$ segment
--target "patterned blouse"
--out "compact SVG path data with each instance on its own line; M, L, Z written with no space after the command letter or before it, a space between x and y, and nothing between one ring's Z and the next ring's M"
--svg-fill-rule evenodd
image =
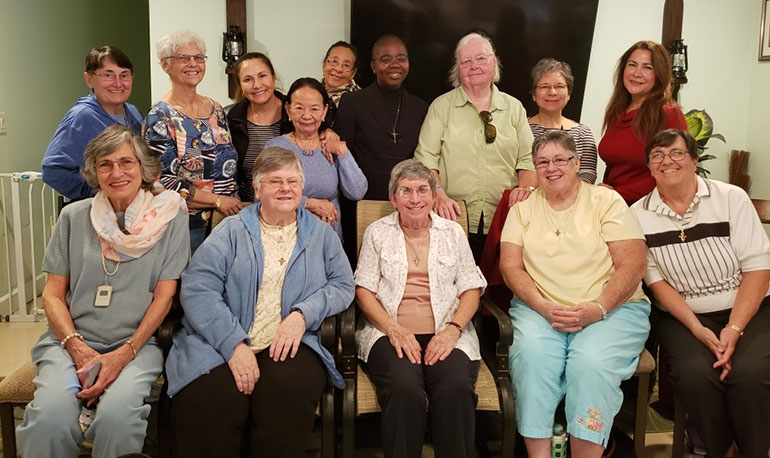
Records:
M460 293L475 288L484 289L487 284L480 270L475 264L465 233L457 223L445 219L431 212L432 226L430 230L430 250L428 256L428 274L430 285L430 294L436 333L444 329L458 308ZM372 291L388 314L395 319L405 290L408 265L404 235L398 223L398 211L371 223L365 232L354 278L357 285ZM373 344L385 334L370 323L366 318L362 317L359 322L356 338L359 358L366 362ZM470 321L461 334L456 346L473 361L481 359L478 339L474 326Z
M219 103L212 100L212 113L206 118L191 118L162 100L152 107L144 121L142 131L145 139L153 150L159 154L162 165L160 182L165 188L185 194L192 187L227 196L233 196L237 193L236 172L238 155L231 142L231 138L224 111ZM190 228L205 227L212 213L212 209L190 209Z
M357 91L361 89L354 79L351 79L345 86L330 88L326 89L329 96L335 107L339 107L339 102L342 96L347 93ZM322 77L321 83L326 87L326 85Z

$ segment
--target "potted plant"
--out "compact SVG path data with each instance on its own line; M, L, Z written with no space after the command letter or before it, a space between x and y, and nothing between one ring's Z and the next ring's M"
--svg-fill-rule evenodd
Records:
M684 114L687 124L687 128L689 132L695 139L698 150L698 156L699 160L697 168L698 175L705 178L710 174L710 171L702 166L702 162L717 158L713 155L705 152L708 148L706 145L711 138L716 138L726 143L725 139L722 134L713 133L713 121L710 115L704 110L693 109Z

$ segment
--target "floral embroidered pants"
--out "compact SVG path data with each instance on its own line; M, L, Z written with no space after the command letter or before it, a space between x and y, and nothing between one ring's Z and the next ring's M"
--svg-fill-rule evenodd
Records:
M578 332L566 333L554 330L548 320L518 299L513 299L509 311L514 329L514 339L510 351L510 369L512 375L518 431L525 437L538 438L552 437L555 409L564 397L568 433L581 439L606 446L614 417L620 409L623 397L619 384L633 375L650 328L649 320L650 304L645 300L626 303L611 312L606 319L592 324Z

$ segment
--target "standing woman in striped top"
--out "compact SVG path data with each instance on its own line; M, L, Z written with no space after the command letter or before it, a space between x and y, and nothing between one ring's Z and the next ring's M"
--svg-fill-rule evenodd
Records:
M770 446L770 353L770 243L748 195L741 188L714 180L700 178L696 174L698 159L695 141L686 130L668 129L655 135L646 148L646 162L657 185L652 192L632 206L646 236L648 265L645 280L663 310L654 324L671 366L670 376L674 391L705 444L708 456L722 457L735 440L741 457L766 457Z
M269 140L289 132L290 126L284 107L285 96L276 89L276 75L270 59L262 53L251 52L244 55L235 65L235 74L239 84L238 89L237 102L230 110L227 116L231 132L233 144L238 153L237 175L241 202L254 202L254 190L252 186L252 169L257 157Z
M567 118L562 115L562 111L568 102L573 88L574 78L569 64L550 58L543 58L536 64L531 73L533 83L531 91L533 99L537 105L539 110L537 114L529 118L529 123L534 137L538 137L549 130L558 129L566 130L575 141L580 162L579 178L586 183L594 184L597 176L597 146L593 135L589 127L576 121Z

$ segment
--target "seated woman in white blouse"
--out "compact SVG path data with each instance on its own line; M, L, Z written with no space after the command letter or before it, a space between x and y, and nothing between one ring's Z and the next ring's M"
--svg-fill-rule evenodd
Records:
M645 279L662 310L654 324L671 366L670 378L676 395L705 444L707 456L724 456L734 440L742 457L766 457L770 446L770 290L770 242L747 194L736 186L697 176L698 153L695 141L687 131L668 128L654 136L645 148L647 164L656 183L655 190L632 205L646 237L648 266Z
M408 457L421 455L428 405L432 416L432 431L437 457L472 457L474 444L476 396L474 390L480 359L478 337L470 321L478 307L480 294L487 284L474 262L465 233L457 223L440 217L431 211L436 195L436 185L432 172L417 160L406 160L396 165L390 173L389 197L397 211L372 223L365 233L355 276L357 301L364 315L356 335L358 354L375 386L382 411L382 438L386 457Z

